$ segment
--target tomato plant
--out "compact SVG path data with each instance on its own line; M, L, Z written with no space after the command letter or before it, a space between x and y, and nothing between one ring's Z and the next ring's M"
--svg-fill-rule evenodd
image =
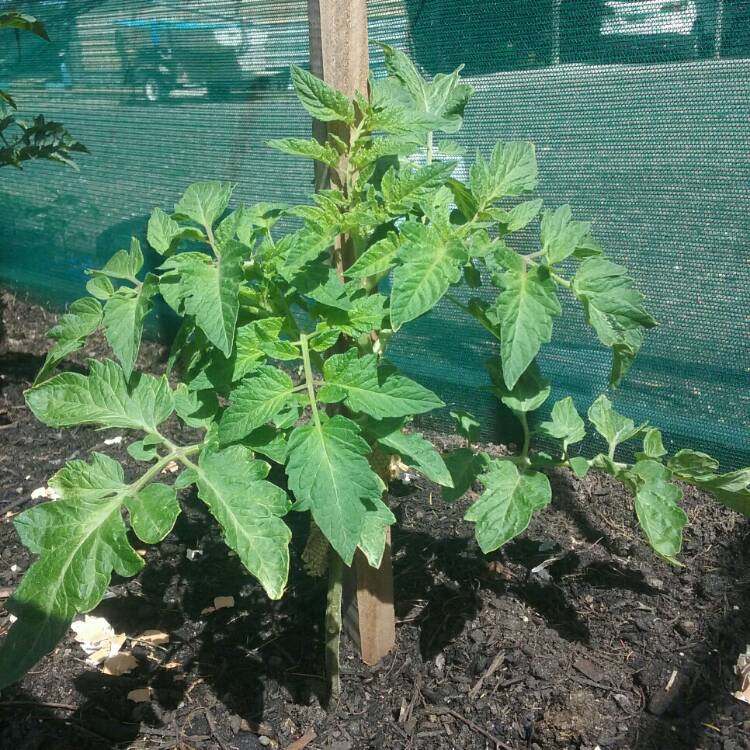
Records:
M748 512L750 471L719 474L716 462L704 454L683 450L665 462L660 432L618 414L604 395L591 404L589 419L608 444L608 451L587 460L570 452L586 431L571 399L562 399L534 432L561 442L559 453L531 452L528 414L541 406L551 392L535 361L541 346L551 340L554 318L562 313L558 294L572 294L599 340L613 351L612 386L620 381L641 346L643 331L655 324L626 270L605 257L586 222L574 220L569 206L542 212L542 200L520 200L535 188L538 168L532 143L499 143L489 156L476 155L467 185L452 177L459 148L445 138L459 129L472 89L455 73L425 81L405 55L383 44L389 75L352 100L298 67L291 74L298 97L313 118L340 124L324 141L290 138L270 142L271 147L325 165L331 185L302 206L266 204L229 209L233 186L218 181L192 184L170 213L155 208L148 225L148 241L163 262L149 273L137 240L90 274L89 296L74 303L50 333L55 342L33 387L26 394L28 406L43 423L55 428L87 424L128 429L138 434L127 450L145 469L128 480L120 463L101 453L69 462L49 480L62 499L34 506L15 520L21 540L37 557L8 605L18 618L0 648L0 686L15 681L60 640L76 613L90 611L102 598L113 574L134 576L144 564L129 542L129 532L148 545L164 540L181 512L177 492L193 486L223 530L225 541L272 599L282 597L288 576L290 532L284 518L290 511L309 513L312 528L304 558L312 570L328 559L328 664L335 691L342 573L359 548L372 566L380 566L387 528L396 520L383 499L392 456L444 487L446 500L456 500L478 479L486 489L467 512L483 551L494 550L522 531L552 497L545 466L565 465L581 476L591 467L611 473L634 491L636 513L654 550L674 562L686 520L674 478L697 484L733 507ZM488 365L494 392L522 423L525 438L518 456L493 459L466 446L443 457L426 438L408 427L411 418L445 406L437 395L403 374L385 357L389 339L448 296L500 342ZM135 366L145 320L159 295L182 320L164 376L138 372ZM116 359L90 362L87 375L53 370L101 326ZM512 247L512 234L539 221L539 249L524 256ZM448 289L465 285L498 290L492 301L456 299ZM171 418L195 429L196 442L178 445L164 428ZM644 444L631 465L617 459L617 445L641 435ZM473 442L477 424L466 413L456 413L459 430ZM172 486L163 482L162 470L173 461L182 469ZM271 463L284 468L284 483L269 481Z

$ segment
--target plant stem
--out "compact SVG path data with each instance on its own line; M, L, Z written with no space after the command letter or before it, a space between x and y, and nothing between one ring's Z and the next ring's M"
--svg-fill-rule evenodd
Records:
M340 641L342 629L342 597L344 565L342 559L334 549L329 550L329 569L328 588L325 621L325 639L326 667L330 685L331 697L336 699L340 694L341 687L340 676Z
M567 288L572 288L572 282L557 274L558 273L551 272L550 274L551 278L559 284Z
M300 334L300 343L302 354L306 385L310 404L314 421L317 429L321 430L322 428L318 411L314 385L314 379L310 359L307 334Z
M179 447L169 441L165 438L161 438L170 450L169 454L161 458L138 479L129 485L130 491L136 493L152 481L166 465L175 460L179 460L200 450L202 444L197 444L183 447Z
M433 131L428 131L427 135L426 148L426 164L429 165L433 162Z
M528 464L528 456L530 445L530 433L527 416L525 412L520 412L518 418L521 424L524 435L521 453L521 457L526 465Z

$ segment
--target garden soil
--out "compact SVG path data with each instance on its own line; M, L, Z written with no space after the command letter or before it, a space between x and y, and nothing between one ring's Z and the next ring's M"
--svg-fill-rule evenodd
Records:
M419 478L391 485L390 503L398 519L393 542L398 625L396 649L374 668L363 666L351 645L345 643L341 699L327 703L321 623L325 582L300 572L307 523L293 514L293 571L285 598L271 603L223 544L220 533L193 493L183 493L184 512L164 544L148 547L133 540L148 564L135 579L114 579L105 600L95 611L128 637L125 646L139 662L134 672L112 677L87 664L81 646L69 636L21 682L0 694L0 749L5 750L97 750L116 747L148 750L357 749L548 749L739 750L750 747L750 706L732 695L741 685L734 666L750 641L750 523L687 487L683 505L690 518L679 568L655 558L636 527L631 500L616 482L595 473L580 481L567 472L554 471L554 503L520 537L489 558L481 554L463 517L471 496L449 506L441 500L439 488ZM4 318L7 331L0 356L0 634L10 626L9 613L1 606L32 561L13 530L13 515L37 503L29 495L65 462L97 448L135 469L125 450L129 436L121 431L81 428L57 432L37 423L24 406L23 393L41 364L53 315L6 293ZM151 343L144 348L142 365L156 371L164 367L164 349ZM136 638L149 628L166 632L170 642L153 646ZM70 367L107 351L103 340L94 340ZM210 611L217 596L233 596L235 605ZM432 436L442 448L454 446L454 437ZM139 688L150 700L135 702L127 696ZM111 446L103 442L121 433L125 440Z

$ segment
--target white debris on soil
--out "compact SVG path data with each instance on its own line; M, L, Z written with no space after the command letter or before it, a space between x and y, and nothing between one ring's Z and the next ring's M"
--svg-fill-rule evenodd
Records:
M746 703L750 704L750 645L747 645L745 653L739 655L735 668L735 672L738 676L740 680L740 689L733 694L735 698Z
M114 445L118 445L122 443L123 439L123 435L120 435L110 438L104 440L104 445L110 446Z
M149 645L156 646L160 646L168 644L170 639L169 634L158 630L151 629L145 631L141 634L132 639L132 640Z
M86 615L83 620L76 620L70 625L75 634L74 638L88 655L86 662L90 664L96 666L117 655L126 639L126 634L116 634L113 628L105 618Z
M235 600L233 596L219 596L214 598L214 605L201 610L201 614L209 614L224 608L231 608L235 606Z
M179 471L179 465L174 461L169 461L164 467L161 472L163 474L173 474Z
M139 703L151 701L151 689L147 687L145 688L140 688L132 690L127 694L127 699L133 702Z

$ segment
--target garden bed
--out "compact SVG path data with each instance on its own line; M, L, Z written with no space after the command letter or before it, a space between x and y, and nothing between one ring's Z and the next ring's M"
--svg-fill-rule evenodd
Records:
M147 567L136 579L114 579L109 596L95 611L130 637L152 628L169 632L170 643L158 648L131 644L140 666L128 675L110 677L87 665L80 646L69 638L0 700L0 748L221 748L461 748L717 748L733 750L750 747L750 707L731 696L739 684L732 668L750 640L749 523L689 486L683 505L690 517L680 569L658 561L636 527L631 500L618 483L594 472L581 481L561 469L551 475L555 495L551 509L534 517L528 531L488 559L481 554L462 516L471 498L446 506L437 487L421 479L391 485L390 504L400 522L392 529L398 626L396 650L375 668L364 667L346 645L341 701L326 707L322 632L325 581L306 577L295 564L286 597L272 603L221 541L220 533L192 491L183 493L184 512L165 543L145 549ZM30 494L67 460L84 456L95 447L133 468L124 446L103 443L123 430L52 430L37 422L24 406L22 394L42 362L53 315L6 294L6 339L0 350L0 587L4 597L31 562L11 523L13 514L31 506ZM165 352L151 343L141 350L147 369L163 368ZM292 514L294 556L300 558L306 530ZM205 614L215 596L234 596L235 606ZM126 698L131 690L146 687L152 688L151 702L135 703ZM104 342L94 338L78 358L107 351ZM0 636L8 628L8 613L0 607ZM437 445L452 446L453 438L433 436Z

